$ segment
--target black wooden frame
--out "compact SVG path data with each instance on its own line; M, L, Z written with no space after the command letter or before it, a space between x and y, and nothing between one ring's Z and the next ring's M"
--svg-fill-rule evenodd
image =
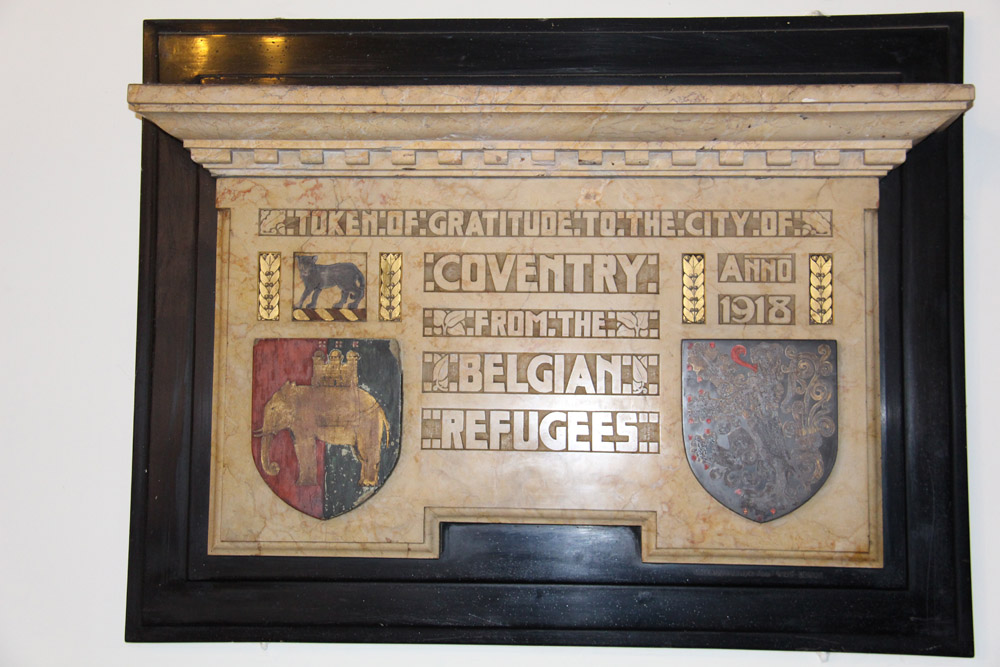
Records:
M973 653L965 440L962 260L962 131L960 122L922 142L881 184L879 244L885 566L879 569L673 565L640 563L638 530L624 527L444 525L440 560L206 556L211 419L216 225L213 178L173 139L148 122L143 126L137 369L126 639L132 641L336 641L580 644L794 649L968 655ZM656 20L352 21L148 21L145 25L144 83L287 83L324 85L617 83L654 84L962 82L962 14L880 16ZM271 35L284 36L280 49L259 39ZM192 47L195 37L207 37L210 49Z

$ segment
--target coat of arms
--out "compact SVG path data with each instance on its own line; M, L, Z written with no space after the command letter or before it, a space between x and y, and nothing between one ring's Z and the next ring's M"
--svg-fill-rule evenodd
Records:
M371 497L386 480L398 460L400 445L401 403L401 374L396 341L371 339L267 339L255 341L252 410L253 431L251 451L258 472L271 489L291 506L318 519L327 519L349 511Z
M293 319L297 321L334 321L353 322L366 320L366 255L362 253L296 253L293 289L294 297Z
M831 340L682 340L682 402L683 428L688 464L705 490L726 507L751 520L763 523L796 510L819 490L829 476L837 456L837 375L836 342Z

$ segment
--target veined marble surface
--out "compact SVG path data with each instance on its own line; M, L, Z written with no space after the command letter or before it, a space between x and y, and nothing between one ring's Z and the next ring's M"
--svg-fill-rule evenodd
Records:
M877 203L877 179L272 179L220 179L219 184L220 232L211 552L435 557L439 521L541 522L642 525L644 557L648 561L744 562L875 565L881 560L877 367L873 209ZM721 505L699 485L686 459L682 429L681 340L688 339L836 339L839 359L839 450L832 473L817 495L789 515L764 524L752 522ZM253 341L266 338L392 338L400 343L404 390L401 456L395 470L375 496L347 514L322 522L290 508L265 485L251 455L251 377ZM525 364L532 354L637 356L656 369L656 387L644 386L648 394L632 395L606 387L600 394L583 379L573 394L532 391L498 370L488 393L470 379L471 390L428 388L428 360L443 354L502 354L504 364ZM594 450L595 413L657 415L640 439L656 441L655 452L554 451L533 434L529 451L489 449L490 416L496 410L576 412L590 414L581 440ZM420 225L440 211L550 211L618 212L626 212L657 211L682 221L672 236L601 236L598 216L594 235L465 235L471 227ZM294 254L335 252L367 255L367 322L305 322L292 319ZM528 261L512 263L505 281L494 273L480 285L473 268L462 283L464 258L508 256L621 258L615 278L640 257L656 270L610 284L591 280L596 265L579 260L584 281L557 291L532 291L540 276ZM451 312L574 312L570 335L524 337L467 316L456 331ZM720 297L738 295L795 297L791 324L721 324ZM794 282L720 282L720 256L725 253L763 253L792 259ZM809 324L809 253L834 255L835 319L832 325ZM399 322L378 321L378 255L386 252L403 253L402 314ZM703 253L706 267L706 324L682 322L682 254ZM259 252L282 254L279 321L258 321ZM794 236L793 224L782 237L753 236L751 216L807 218L810 212L830 222L830 236ZM585 323L582 312L653 312L655 325L636 338L597 336L618 325ZM408 210L417 222L408 236L364 236L363 216L398 213L403 235ZM462 423L458 437L436 449L426 436L437 409L479 424ZM295 213L302 219L301 236L276 232L275 220ZM748 218L741 237L731 219ZM420 229L444 231L442 236L420 235ZM445 311L438 323L424 311ZM438 279L433 265L445 261Z

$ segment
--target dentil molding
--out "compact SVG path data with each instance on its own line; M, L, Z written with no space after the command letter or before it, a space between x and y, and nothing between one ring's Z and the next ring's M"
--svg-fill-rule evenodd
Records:
M974 87L941 83L892 85L742 86L528 86L506 87L450 86L360 87L168 85L131 85L127 96L131 110L183 141L194 159L216 176L524 176L645 176L808 177L881 176L904 161L907 150L928 135L945 128L973 105Z

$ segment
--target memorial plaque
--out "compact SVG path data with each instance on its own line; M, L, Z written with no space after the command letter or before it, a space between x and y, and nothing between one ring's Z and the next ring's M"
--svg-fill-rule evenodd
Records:
M875 238L877 191L875 179L792 177L750 180L726 175L706 183L696 178L642 179L607 150L585 165L578 151L542 155L509 149L500 164L574 161L575 176L480 176L491 168L485 154L463 156L461 177L285 178L222 176L216 188L221 218L218 294L216 421L209 553L436 558L441 521L587 523L642 526L644 561L877 566L881 561ZM308 370L316 339L382 341L398 349L403 391L397 462L389 480L380 472L378 493L331 513L321 502L306 510L279 490L321 498L330 479L315 473L315 461L348 459L365 471L364 447L340 447L321 429L306 435L328 444L312 449L307 468L299 452L299 478L278 484L277 463L260 454L260 411L280 401L272 393L287 380L295 391L327 394L319 416L332 426L352 407L308 379L261 367L259 350L266 344L306 346L299 365ZM259 319L260 253L279 256L295 277L278 287L278 319ZM400 282L386 292L381 258L392 254ZM647 154L638 172L678 158L674 152ZM301 437L290 428L274 435L274 451L292 451L285 441ZM392 293L396 318L370 317L385 308ZM747 152L736 161L743 165L768 156ZM269 376L268 390L254 393L261 373ZM373 489L372 479L355 480L358 489ZM440 151L414 160L441 162ZM693 434L692 414L706 422ZM360 376L356 392L372 392Z
M417 135L400 147L318 141L315 149L205 148L189 139L191 149L216 171L220 232L216 374L209 553L436 558L441 521L641 525L643 561L879 567L882 559L877 302L877 178L904 153L888 144L817 143L796 127L799 145L747 141L785 128L789 108L844 104L881 93L878 89L574 89L574 96L592 106L588 114L558 107L559 90L387 89L240 89L221 91L266 109L290 103L332 107L345 128L363 108L394 110L399 116L377 131ZM380 342L398 351L403 410L378 401L362 376L348 389L325 387L262 362L261 349L308 348L299 365L327 352L316 340ZM452 112L455 132L507 123L527 133L521 109L532 109L532 131L553 139L480 145L421 141L426 106ZM731 108L746 116L748 104L755 114L734 139L695 150L641 138L654 129L680 133L684 113L712 133ZM347 499L330 506L330 463L346 459L360 471ZM340 422L368 410L394 411L391 427L346 434ZM261 417L308 399L312 431L284 413L284 428L262 426ZM269 445L285 453L293 439L298 476L268 456ZM396 462L378 471L378 448ZM293 131L307 137L315 130L296 119ZM823 123L845 121L817 109ZM620 133L632 143L594 138ZM236 119L234 133L255 130ZM263 318L262 298L275 307Z
M961 336L925 313L961 312L953 250L960 237L960 209L906 179L960 194L960 181L932 177L950 156L937 136L972 105L972 87L939 83L886 84L883 59L866 67L868 85L662 85L658 74L628 86L624 75L569 87L557 78L501 80L384 78L365 87L323 72L342 66L325 41L302 25L262 42L283 53L273 79L259 73L272 56L240 60L228 48L257 49L267 22L216 35L225 25L165 25L147 64L169 83L131 87L129 104L147 121L148 180L168 183L182 161L194 176L176 205L169 193L143 198L156 227L152 338L151 406L149 461L138 447L136 492L143 524L133 531L143 580L130 589L131 626L184 638L665 644L811 648L969 650L962 622L961 543L954 515L958 452L937 446L960 431L960 416L929 417L962 402L943 371L961 359ZM349 54L357 38L376 59L381 33L363 25L334 39ZM527 40L548 54L580 36L551 25ZM928 44L924 31L890 33L910 46L887 49L895 57ZM194 375L190 419L167 412ZM910 175L895 170L925 138L930 150ZM799 35L803 45L822 37L829 53L841 43L811 29ZM420 53L449 53L449 41L429 38ZM506 54L504 31L475 33ZM173 364L190 335L193 362ZM193 307L172 301L174 288L193 295ZM625 31L650 48L638 23ZM898 80L937 81L935 72Z

